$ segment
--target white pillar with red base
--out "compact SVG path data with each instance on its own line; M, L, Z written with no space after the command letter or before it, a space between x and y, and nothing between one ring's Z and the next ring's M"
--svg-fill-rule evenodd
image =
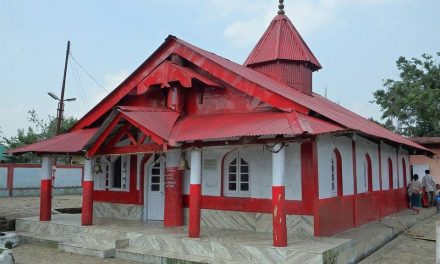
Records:
M272 191L273 225L273 245L277 247L287 247L287 238L286 217L285 194L285 148L283 144L279 143L273 147L272 160Z
M200 237L200 227L201 205L201 149L193 149L191 151L190 174L190 190L189 213L189 237L196 238Z
M85 226L92 225L93 221L93 191L94 187L93 176L93 171L92 160L86 158L84 161L84 176L82 186L83 186L82 201L82 209L81 224Z
M52 157L46 157L48 156L42 158L41 178L40 201L40 221L51 221L52 189L52 183L53 167L55 163L55 159Z

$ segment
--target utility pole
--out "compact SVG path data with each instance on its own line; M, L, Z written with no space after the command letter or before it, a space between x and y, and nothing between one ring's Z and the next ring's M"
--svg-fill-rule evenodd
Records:
M61 96L58 105L56 131L56 135L59 135L61 132L61 127L63 115L64 107L64 100L65 86L67 70L69 54L70 52L70 41L68 41L67 44L66 54L65 61L64 72L62 85Z

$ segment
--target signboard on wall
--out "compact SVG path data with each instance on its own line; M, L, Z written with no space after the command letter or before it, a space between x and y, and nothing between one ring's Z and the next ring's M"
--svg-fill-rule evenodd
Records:
M217 159L204 159L203 162L203 168L206 170L216 170L217 168Z

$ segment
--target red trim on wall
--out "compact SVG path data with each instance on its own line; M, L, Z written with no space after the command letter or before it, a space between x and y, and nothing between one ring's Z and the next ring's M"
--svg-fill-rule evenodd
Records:
M337 195L339 196L343 196L343 186L342 167L342 158L340 153L338 149L336 148L335 147L334 152L336 157L337 175Z
M403 187L406 188L407 186L407 172L406 163L404 158L402 158L402 167L403 183Z
M331 236L339 233L349 228L352 228L354 223L353 214L354 216L353 207L353 195L349 195L345 196L339 196L331 198L325 199L320 199L316 206L317 206L319 214L314 218L318 220L318 230L315 229L315 236ZM315 225L317 223L315 219Z
M309 215L313 214L315 200L319 197L318 190L318 184L317 177L318 179L317 162L317 153L316 142L314 139L311 141L301 143L301 174L302 196L302 201L300 202L303 208L302 209L303 213Z
M368 153L365 156L367 163L367 169L368 187L368 192L373 192L373 186L372 169L372 164L371 159Z
M232 211L251 212L258 213L272 213L272 200L265 198L254 198L232 197L226 197L214 196L202 195L201 209L206 209L217 210ZM286 213L294 215L294 214L301 215L312 215L313 212L304 207L301 201L290 201L286 200ZM184 208L189 208L189 195L183 195Z
M375 192L360 193L354 197L355 209L356 222L356 226L359 226L380 218L380 212L381 194L379 190Z
M394 189L393 184L394 181L393 176L393 164L391 158L388 158L388 172L389 184L388 189L390 190Z

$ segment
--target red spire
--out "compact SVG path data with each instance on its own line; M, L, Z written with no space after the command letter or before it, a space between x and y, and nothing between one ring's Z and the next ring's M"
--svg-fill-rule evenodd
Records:
M256 64L280 60L296 62L306 62L311 70L314 71L318 70L322 68L320 64L309 48L291 22L288 17L284 14L284 10L280 9L282 12L277 15L272 21L268 28L250 54L244 63L245 66L250 66Z

